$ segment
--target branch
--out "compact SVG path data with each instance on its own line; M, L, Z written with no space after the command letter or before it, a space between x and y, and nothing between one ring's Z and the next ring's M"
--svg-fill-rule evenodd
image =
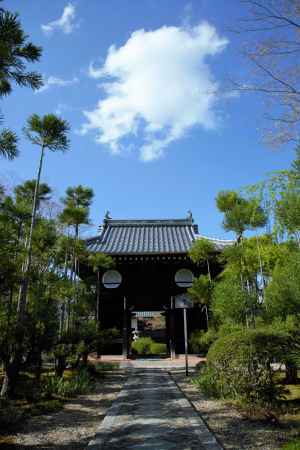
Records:
M300 91L297 90L291 85L285 81L280 79L276 75L272 73L270 69L267 68L256 60L256 59L250 56L249 57L254 64L266 73L275 81L289 89L288 93L294 93L292 94L300 95Z
M249 3L257 7L258 8L266 11L268 15L263 18L266 19L272 19L284 21L290 25L291 25L297 28L300 28L300 24L299 24L293 20L281 14L275 10L254 0L246 0L245 3Z

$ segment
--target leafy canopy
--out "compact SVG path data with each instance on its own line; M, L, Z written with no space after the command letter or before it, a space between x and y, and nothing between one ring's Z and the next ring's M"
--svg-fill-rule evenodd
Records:
M218 209L225 214L224 215L223 226L226 231L235 231L239 240L247 229L253 229L261 227L266 224L267 218L264 211L258 203L257 199L254 198L249 200L245 199L233 191L221 191L218 195L216 201Z
M211 257L215 252L215 248L213 244L207 239L203 238L199 239L197 239L193 244L189 252L189 255L192 261L197 264L201 264L202 263Z
M26 126L24 128L24 132L27 138L34 144L48 149L52 151L65 151L69 149L69 145L70 143L67 134L70 129L68 122L52 114L47 114L42 117L37 114L34 114L28 118Z
M33 89L37 89L43 85L41 75L36 72L26 71L26 64L39 61L42 51L41 47L35 45L28 41L28 37L23 30L17 14L12 13L1 8L0 13L0 96L8 95L12 90L12 83L22 86L28 86Z

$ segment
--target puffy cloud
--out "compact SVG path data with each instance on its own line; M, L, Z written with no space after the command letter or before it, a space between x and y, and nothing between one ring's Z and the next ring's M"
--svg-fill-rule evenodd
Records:
M79 83L79 79L76 77L70 80L66 80L56 77L52 76L48 76L50 77L44 79L43 82L44 82L43 86L36 91L36 93L40 93L45 91L49 89L53 86L62 87L70 86Z
M218 119L215 112L215 106L219 96L219 85L213 76L207 57L221 53L228 43L227 39L219 36L215 28L206 21L194 27L163 27L153 31L138 30L134 32L125 44L118 48L114 46L110 47L104 64L98 68L91 64L88 72L92 78L102 80L100 85L104 94L93 111L83 111L87 121L82 126L81 133L85 134L91 130L96 131L96 141L101 144L107 144L113 153L121 152L124 148L124 139L131 136L141 140L140 155L143 160L149 161L160 157L171 143L183 137L188 130L197 125L207 129L214 129Z
M75 19L76 12L75 10L75 6L71 3L69 3L64 9L61 17L56 20L52 21L47 24L42 24L41 27L44 33L49 34L56 30L61 30L63 33L68 34L72 33L72 32L77 26L74 21Z

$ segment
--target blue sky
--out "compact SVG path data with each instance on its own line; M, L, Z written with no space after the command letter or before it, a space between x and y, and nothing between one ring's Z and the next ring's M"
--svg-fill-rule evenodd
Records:
M92 226L88 233L93 234L108 209L113 218L184 218L190 209L202 234L219 237L232 237L222 229L222 218L215 206L215 197L221 189L235 189L261 180L268 172L288 167L293 157L293 149L287 146L276 152L266 147L262 139L263 115L265 111L264 99L252 94L233 97L225 93L225 82L228 77L246 79L249 68L238 52L245 37L232 34L227 30L243 12L238 0L197 0L186 2L182 0L90 0L62 1L4 0L4 6L19 13L23 27L34 43L43 46L43 55L40 62L34 66L45 77L45 89L37 93L25 88L18 88L1 102L6 124L21 136L26 119L33 113L43 114L55 111L71 123L71 151L65 154L47 154L42 179L51 185L57 198L62 197L67 187L81 184L94 188L95 197L91 212ZM12 162L1 160L0 177L8 184L21 182L34 177L39 153L22 137L20 143L21 156Z

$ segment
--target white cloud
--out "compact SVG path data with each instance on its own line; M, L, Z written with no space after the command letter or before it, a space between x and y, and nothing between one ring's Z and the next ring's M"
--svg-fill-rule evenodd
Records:
M140 155L143 160L149 161L160 157L171 143L183 137L190 128L199 125L206 129L214 129L218 119L215 112L215 106L219 96L219 85L214 78L207 58L222 52L228 43L227 39L219 36L215 28L205 21L194 27L163 27L153 31L138 30L134 32L126 43L121 47L111 46L104 63L100 68L90 65L89 74L92 78L101 80L101 87L104 93L94 110L83 112L87 120L82 126L81 133L85 134L91 130L96 131L96 141L101 144L106 144L114 154L124 151L124 138L134 136L141 140Z
M74 23L76 13L75 8L75 7L72 3L68 3L65 7L63 11L62 15L59 19L52 21L47 24L42 24L41 27L44 33L49 34L56 30L61 30L63 33L68 34L72 33L72 32L78 25Z
M43 82L43 86L36 91L34 92L39 93L40 93L45 91L49 89L53 86L62 87L70 86L79 83L79 79L76 77L72 78L74 79L66 80L52 76L47 77L49 78L44 78Z

